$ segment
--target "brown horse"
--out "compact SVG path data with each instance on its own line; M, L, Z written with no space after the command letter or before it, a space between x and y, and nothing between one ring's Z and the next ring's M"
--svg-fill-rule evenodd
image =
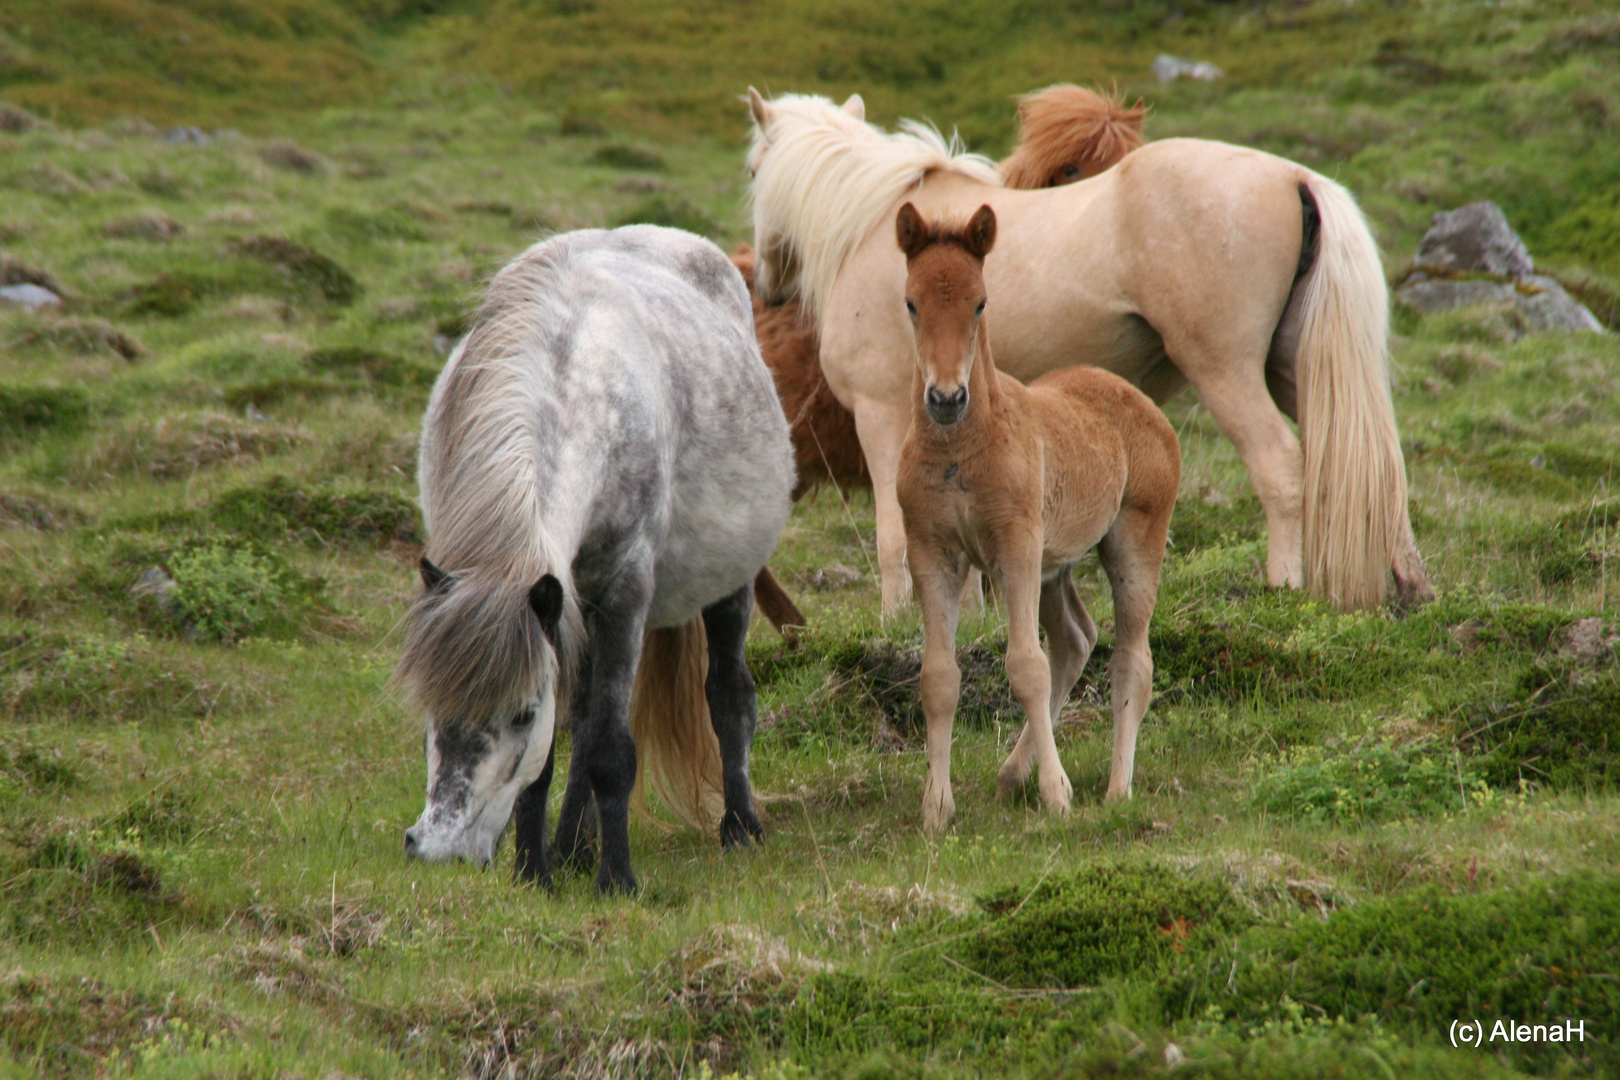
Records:
M845 491L871 489L871 479L861 447L853 413L837 401L821 369L817 331L795 299L774 306L763 303L754 288L755 252L745 244L731 258L748 285L753 301L756 335L790 426L798 478L793 500L830 483ZM1120 96L1061 83L1022 97L1018 106L1019 142L999 167L1008 187L1029 189L1059 186L1102 173L1143 143L1142 128L1147 110L1141 101L1128 107ZM756 579L756 598L761 610L777 629L804 625L804 618L767 566Z
M1148 396L1118 376L1094 368L1070 367L1042 376L1027 386L996 369L990 352L983 267L996 235L995 211L982 205L965 227L929 226L909 201L898 212L895 237L906 258L905 304L913 328L912 420L899 457L898 489L913 584L923 612L926 639L920 689L927 725L928 775L923 797L923 828L941 830L954 812L949 773L951 730L961 687L954 646L962 586L970 565L992 576L1006 599L1008 618L1007 674L1027 721L997 780L1003 796L1024 783L1038 760L1041 799L1052 812L1067 813L1073 789L1058 757L1052 725L1097 642L1097 629L1077 594L1070 571L1095 546L1111 585L1117 636L1110 669L1115 730L1108 799L1130 796L1137 731L1150 697L1153 668L1147 636L1181 471L1176 433ZM1051 658L1040 649L1039 630L1046 631Z

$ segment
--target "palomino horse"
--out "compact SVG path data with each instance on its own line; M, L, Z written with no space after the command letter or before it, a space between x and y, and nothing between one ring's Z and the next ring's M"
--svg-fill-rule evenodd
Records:
M794 300L773 306L762 303L753 287L755 252L745 245L731 256L752 294L756 334L790 427L798 480L793 500L827 483L844 490L871 489L871 479L861 450L853 414L838 401L822 373L817 331ZM1099 174L1141 145L1146 108L1140 101L1128 108L1118 96L1061 83L1022 97L1018 107L1019 139L1014 151L998 166L1008 186L1029 189L1058 186ZM805 624L803 617L767 566L756 580L756 603L777 629Z
M970 564L995 578L1006 600L1008 619L1007 674L1027 720L997 779L1004 796L1023 783L1038 760L1040 794L1048 810L1066 814L1073 791L1058 756L1052 725L1097 643L1097 629L1077 594L1070 571L1095 546L1110 583L1115 607L1116 642L1110 666L1115 729L1108 798L1130 795L1137 731L1150 699L1153 667L1147 638L1181 467L1175 431L1146 395L1113 373L1077 366L1046 374L1027 387L994 367L988 335L984 262L996 239L996 214L983 205L965 227L929 226L909 202L897 214L897 244L906 257L905 306L914 330L910 428L900 455L898 482L911 573L924 616L925 647L919 692L927 722L928 775L923 797L923 826L930 831L941 830L955 811L950 782L951 731L961 685L954 649L962 585ZM1046 631L1051 660L1040 649L1039 630Z
M489 862L515 808L518 876L548 882L545 820L558 701L564 702L573 739L572 761L558 825L557 848L564 861L580 858L593 795L600 828L599 889L632 889L627 813L639 759L672 806L693 821L706 821L716 788L723 794L722 844L745 844L762 834L752 803L748 764L757 708L743 649L752 603L752 580L774 547L788 514L793 477L786 425L754 340L747 292L723 252L680 230L637 226L563 234L533 246L497 274L468 334L436 382L424 423L419 474L428 545L422 564L424 590L410 610L399 676L427 711L428 790L425 810L405 836L408 855Z
M1247 467L1266 513L1269 537L1266 574L1273 585L1306 585L1344 609L1376 606L1384 597L1387 568L1393 568L1398 599L1413 603L1433 596L1407 517L1405 473L1388 386L1388 300L1375 243L1349 192L1305 167L1256 151L1201 140L1177 139L1148 144L1094 179L1040 192L1007 189L987 160L955 152L931 129L914 124L888 135L822 98L792 94L768 103L751 91L757 291L768 304L796 294L818 326L824 375L839 401L852 409L874 488L884 610L892 613L905 598L905 541L894 484L909 413L910 328L903 306L904 267L886 226L906 198L932 216L990 204L1000 220L1001 251L988 268L990 291L1006 299L995 323L995 350L1004 370L1023 381L1080 362L1116 372L1162 403L1191 381ZM1297 438L1283 414L1300 422Z

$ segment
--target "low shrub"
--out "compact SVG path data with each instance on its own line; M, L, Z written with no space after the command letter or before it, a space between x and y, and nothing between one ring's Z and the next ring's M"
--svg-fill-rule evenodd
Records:
M235 252L280 267L296 287L317 291L326 301L342 306L353 303L360 295L362 290L357 280L340 264L311 247L285 238L266 235L257 235L238 242L231 248Z
M82 428L89 416L89 399L84 390L75 387L22 386L0 384L0 438L31 436L48 432L72 432Z
M1209 951L1253 923L1253 916L1236 900L1226 883L1212 878L1197 878L1161 865L1134 866L1122 863L1093 865L1028 887L1012 887L985 898L981 904L992 919L959 947L951 949L972 970L1007 986L1062 988L1093 986L1109 978L1164 969L1185 953Z
M1416 743L1398 746L1376 743L1335 755L1315 746L1298 747L1263 769L1250 794L1251 804L1276 816L1316 821L1379 821L1460 811L1490 795L1484 779L1455 751L1447 753Z
M586 159L589 164L624 170L657 171L665 168L664 159L656 153L639 147L620 143L610 143L600 147Z
M1450 719L1459 744L1478 755L1473 764L1481 777L1494 786L1516 788L1521 779L1550 787L1610 791L1620 785L1620 672L1612 665L1595 669L1550 659L1527 667L1516 682L1478 697L1460 707Z
M281 613L280 608L285 598L285 571L274 559L242 548L208 545L178 552L169 559L173 585L165 595L172 617L180 623L186 635L202 641L230 643L266 630Z
M92 637L69 638L62 635L26 635L9 640L0 663L0 714L21 720L47 720L53 723L206 716L213 708L221 688L185 666L159 656L138 638L133 643Z

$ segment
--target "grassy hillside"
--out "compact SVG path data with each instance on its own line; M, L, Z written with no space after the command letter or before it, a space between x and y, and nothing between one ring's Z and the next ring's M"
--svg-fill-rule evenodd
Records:
M1533 334L1505 310L1396 316L1394 381L1419 540L1442 596L1421 612L1344 615L1264 585L1259 507L1232 450L1191 395L1171 404L1186 463L1153 643L1157 672L1130 805L1104 806L1111 608L1093 561L1079 575L1104 640L1057 731L1078 799L1068 821L994 798L993 772L1020 721L998 664L1006 634L995 612L964 627L956 828L937 840L918 831L922 762L915 617L879 624L870 502L825 493L796 510L775 563L815 625L796 649L758 627L749 647L764 719L754 758L770 839L760 850L723 856L710 838L644 821L632 826L640 896L601 901L584 875L545 895L512 886L506 853L493 872L405 863L399 842L421 805L420 733L388 683L421 538L413 478L415 437L427 391L486 274L548 230L649 219L743 240L742 88L865 93L874 120L927 114L998 153L1011 135L1010 95L1056 79L1113 80L1154 105L1149 134L1224 137L1289 155L1350 184L1368 208L1392 272L1411 255L1431 212L1484 196L1500 201L1538 259L1620 322L1620 22L1599 3L1167 3L866 5L537 2L14 0L0 8L0 99L33 112L0 125L0 279L46 283L68 298L60 312L0 311L0 1076L592 1076L928 1077L1201 1074L1232 1077L1617 1075L1620 971L1620 604L1606 564L1618 549L1616 336ZM1452 1020L1587 1021L1585 1043L1453 1050ZM1230 76L1216 85L1149 84L1145 66L1161 51L1216 61ZM207 142L165 142L155 127L206 128ZM156 567L177 583L165 597L140 586Z

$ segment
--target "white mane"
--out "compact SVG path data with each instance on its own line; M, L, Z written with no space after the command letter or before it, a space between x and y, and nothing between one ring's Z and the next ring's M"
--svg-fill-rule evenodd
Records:
M804 310L819 325L843 262L896 200L933 170L948 170L997 187L1003 183L994 163L982 155L965 153L955 132L947 141L933 125L904 119L900 133L888 133L853 116L824 97L790 94L770 101L767 126L755 125L749 161L756 173L751 189L755 221L755 244L763 271L780 276L795 261L798 269L797 293Z

